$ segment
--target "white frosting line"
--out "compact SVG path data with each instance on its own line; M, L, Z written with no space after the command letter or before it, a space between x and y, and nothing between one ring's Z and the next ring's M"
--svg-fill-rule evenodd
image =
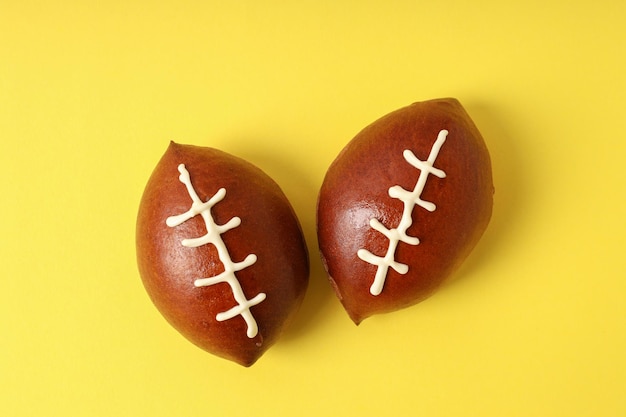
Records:
M370 288L370 293L376 297L382 292L389 268L393 269L400 274L407 274L409 267L405 264L395 261L395 251L400 241L412 245L418 245L420 240L416 237L406 235L408 229L412 224L412 214L415 204L431 212L436 209L436 204L420 199L423 192L429 173L439 178L445 178L446 174L443 170L432 167L448 134L448 130L441 130L434 144L426 161L419 160L411 150L404 150L403 157L411 165L421 171L413 191L408 191L397 185L390 187L388 191L389 196L401 200L404 204L403 212L399 225L393 229L386 228L377 218L370 219L370 226L375 230L383 234L390 242L384 257L378 256L365 249L357 250L357 256L364 261L377 266L374 281Z
M226 190L221 187L207 202L202 202L192 185L189 173L186 169L184 164L179 164L178 169L180 173L179 180L185 185L192 200L192 204L188 212L168 217L165 223L170 227L175 227L199 214L203 218L207 232L204 236L182 240L181 244L186 247L197 247L207 244L213 244L217 250L219 259L224 267L224 271L216 276L196 279L193 284L197 287L209 286L225 282L229 284L237 305L226 311L216 314L217 321L223 321L241 315L247 326L247 337L252 338L258 334L258 326L250 310L251 307L260 303L266 298L266 293L260 293L248 301L235 273L252 265L258 260L256 254L249 254L242 262L233 262L220 234L237 227L241 224L241 218L233 217L226 223L222 225L217 225L212 217L211 208L225 198Z

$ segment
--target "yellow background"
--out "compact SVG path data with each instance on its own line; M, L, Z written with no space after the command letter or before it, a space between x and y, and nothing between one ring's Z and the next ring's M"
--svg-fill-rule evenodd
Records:
M41 2L0 1L0 410L3 416L494 416L626 416L626 28L626 3L619 1L248 1L157 1ZM413 102L447 96L459 98L482 132L492 155L496 190L494 217L483 239L453 281L420 305L353 326L329 287L316 254L315 201L325 170L342 147L363 127L386 113ZM296 321L273 347L249 370L205 353L186 341L162 319L145 294L135 265L134 226L139 199L146 181L170 140L219 148L252 161L273 177L291 199L304 227L312 258L311 285Z

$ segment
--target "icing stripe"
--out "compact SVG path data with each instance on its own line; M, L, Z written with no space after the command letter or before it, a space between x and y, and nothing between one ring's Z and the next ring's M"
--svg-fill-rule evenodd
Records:
M399 224L396 228L390 229L386 227L375 217L370 220L370 227L381 233L390 241L385 256L376 256L366 249L357 250L357 256L364 261L377 266L377 270L372 284L370 288L370 293L375 296L379 295L382 291L385 283L389 268L393 269L400 274L406 274L409 269L408 265L395 261L395 252L400 241L414 246L419 244L419 238L407 235L407 230L412 224L412 215L413 209L417 205L432 213L436 208L436 204L421 199L421 195L424 189L429 173L439 178L445 178L446 174L443 170L434 167L433 165L448 134L448 130L441 130L434 144L426 161L419 160L411 150L404 150L403 157L408 163L421 171L413 191L408 191L398 185L390 186L388 193L390 197L401 200L404 205L402 216Z
M226 195L226 189L220 188L207 202L202 202L192 185L189 173L183 163L177 167L180 173L179 180L186 186L188 193L192 200L192 204L188 212L168 217L165 224L170 227L175 227L198 215L203 218L207 232L203 237L183 239L181 242L182 246L195 248L207 244L213 244L217 250L219 259L223 264L225 270L216 276L196 279L193 284L197 287L209 286L225 282L229 284L237 305L226 311L216 314L216 320L222 321L241 315L247 326L247 337L252 338L258 334L258 326L250 310L251 307L260 303L266 298L266 293L260 293L251 299L247 299L235 273L252 265L258 260L256 254L249 254L242 262L233 262L221 235L227 231L237 227L241 224L241 218L233 217L226 223L222 225L217 225L212 217L211 210L213 206L223 200Z

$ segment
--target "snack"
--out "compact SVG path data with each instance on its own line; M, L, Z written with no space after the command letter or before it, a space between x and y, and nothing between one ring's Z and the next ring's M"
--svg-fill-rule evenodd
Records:
M344 148L328 169L318 199L318 237L322 261L337 295L352 320L357 324L373 314L389 312L415 304L431 295L460 265L480 239L491 217L494 192L489 154L481 135L457 99L439 99L416 103L388 114L365 128Z
M299 223L289 202L276 183L258 168L243 160L216 149L178 144L172 142L149 179L141 201L137 220L136 239L138 266L145 287L154 304L171 325L192 342L207 351L249 367L273 344L299 307L306 291L309 273L308 254Z

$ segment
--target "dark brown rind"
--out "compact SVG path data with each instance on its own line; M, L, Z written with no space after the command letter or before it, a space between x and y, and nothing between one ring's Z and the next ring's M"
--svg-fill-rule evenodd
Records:
M390 113L363 129L341 152L329 168L323 182L318 199L317 226L320 253L331 283L348 314L356 324L373 314L386 313L416 304L431 295L460 265L480 239L491 217L494 191L489 153L480 133L459 102L451 98L419 102ZM429 175L421 197L437 206L432 213L417 205L412 211L412 225L406 234L420 238L420 243L415 246L400 242L394 258L410 267L404 276L390 268L382 293L376 296L369 293L377 267L360 259L356 254L359 249L366 249L378 256L384 256L390 241L385 236L370 227L369 220L376 217L388 228L398 227L404 205L399 199L389 197L388 189L397 184L410 191L415 187L420 171L407 163L402 152L409 148L420 160L426 160L439 133L443 128L449 132L433 166L446 172L445 179Z
M249 367L271 346L294 315L302 301L308 284L309 269L308 254L300 225L288 200L275 182L258 168L239 158L215 149L177 144L172 142L156 167L147 184L139 208L136 231L137 262L144 286L151 299L167 321L189 340L206 351ZM194 287L195 279L215 276L225 270L214 245L208 244L194 248L181 245L183 239L203 236L208 232L202 217L198 215L175 227L166 226L166 218L188 211L192 202L185 185L179 181L178 164L184 164L190 175L191 181L200 199L205 202L221 188L226 188L225 198L212 207L211 215L218 225L226 224L233 217L241 218L241 224L221 235L232 261L241 262L251 253L257 256L256 263L235 273L248 300L263 292L267 298L250 309L258 325L258 334L251 339L246 334L247 326L241 315L219 322L215 316L237 305L230 287L226 282L204 287Z

